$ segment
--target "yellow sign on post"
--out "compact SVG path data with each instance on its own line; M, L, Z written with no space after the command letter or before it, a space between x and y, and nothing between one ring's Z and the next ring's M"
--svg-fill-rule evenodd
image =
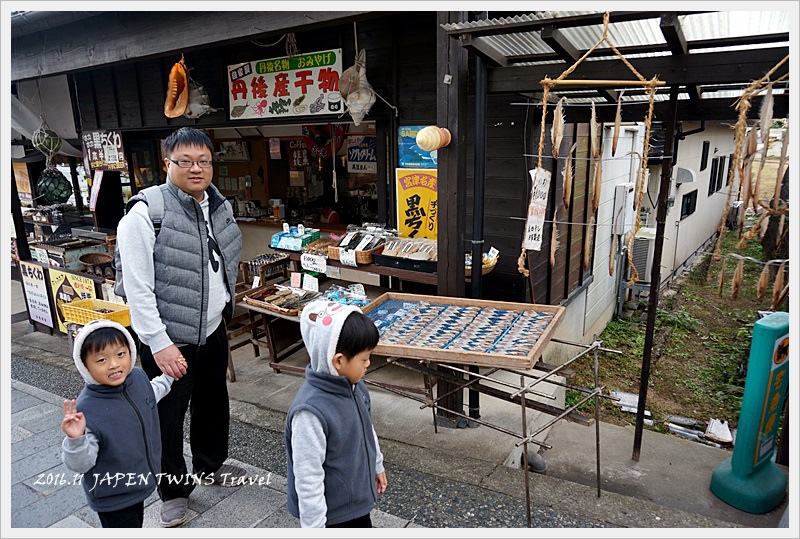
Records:
M436 169L405 169L397 168L396 173L397 197L397 215L398 229L400 237L437 239L438 194Z
M67 329L65 323L63 313L61 308L61 304L70 302L75 299L95 299L96 297L94 281L92 279L56 270L51 268L49 271L51 289L56 306L56 310L59 328L63 333L67 333Z

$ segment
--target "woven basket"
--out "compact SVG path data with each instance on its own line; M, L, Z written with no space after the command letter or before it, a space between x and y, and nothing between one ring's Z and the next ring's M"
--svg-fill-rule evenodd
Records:
M130 326L130 307L126 305L94 299L83 299L81 300L74 300L69 303L62 303L61 307L65 321L85 325L94 320L111 320L119 323L124 326ZM106 313L98 312L99 309L111 311Z
M374 262L374 251L382 246L379 246L374 249L366 251L355 251L356 264L370 264ZM328 258L334 260L339 261L341 248L337 246L330 246L328 249Z

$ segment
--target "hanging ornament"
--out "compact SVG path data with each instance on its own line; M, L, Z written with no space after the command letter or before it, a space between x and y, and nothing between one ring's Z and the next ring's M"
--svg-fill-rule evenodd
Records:
M166 96L164 107L164 114L169 118L176 118L184 114L186 111L189 99L188 82L188 75L182 54L181 60L173 65L169 74Z
M41 174L36 183L36 190L39 196L49 205L65 203L69 199L73 192L72 186L68 179L54 166L48 166Z
M60 136L51 130L42 117L42 123L32 135L32 143L35 149L43 153L46 157L46 166L49 167L53 156L61 150L63 142Z

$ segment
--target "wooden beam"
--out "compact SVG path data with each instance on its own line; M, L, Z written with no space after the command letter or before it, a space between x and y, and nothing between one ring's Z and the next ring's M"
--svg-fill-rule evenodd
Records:
M190 49L253 39L261 37L333 25L360 18L367 18L387 14L367 11L328 12L288 11L251 11L205 12L186 10L177 11L165 10L157 13L140 11L110 12L33 34L22 36L12 40L13 60L11 64L11 80L21 80L96 67L113 63L186 51Z
M739 51L628 59L630 63L647 79L655 75L670 85L698 85L740 83L758 79L771 69L789 53L788 47L775 47L756 50ZM524 93L541 89L539 83L545 76L558 76L566 66L549 64L534 66L514 66L506 68L489 68L489 93ZM613 60L597 61L584 63L570 75L570 80L599 79L632 79L632 73L617 57ZM784 64L772 77L777 78L788 72L788 65Z
M510 65L508 61L504 55L490 45L478 38L466 37L462 42L462 46L468 50L481 57L488 62L495 66L506 67Z
M680 55L687 54L689 50L687 42L684 35L677 15L674 12L662 14L660 22L660 29L667 43L670 52L674 55Z

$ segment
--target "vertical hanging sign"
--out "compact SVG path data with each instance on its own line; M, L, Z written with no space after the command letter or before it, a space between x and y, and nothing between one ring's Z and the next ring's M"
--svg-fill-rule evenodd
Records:
M437 179L437 171L428 169L403 169L397 168L396 173L397 199L397 219L399 236L410 238L422 238L437 239L438 194Z
M342 71L341 48L287 57L247 62L228 66L229 102L229 114L231 120L309 116L341 112L342 104L339 88L339 78Z
M122 141L120 132L115 130L104 131L95 131L85 132L82 137L84 159L93 170L127 171L128 168L124 153Z
M526 250L541 250L545 216L547 209L547 205L551 173L541 168L537 168L529 171L533 182L525 230L524 246Z

